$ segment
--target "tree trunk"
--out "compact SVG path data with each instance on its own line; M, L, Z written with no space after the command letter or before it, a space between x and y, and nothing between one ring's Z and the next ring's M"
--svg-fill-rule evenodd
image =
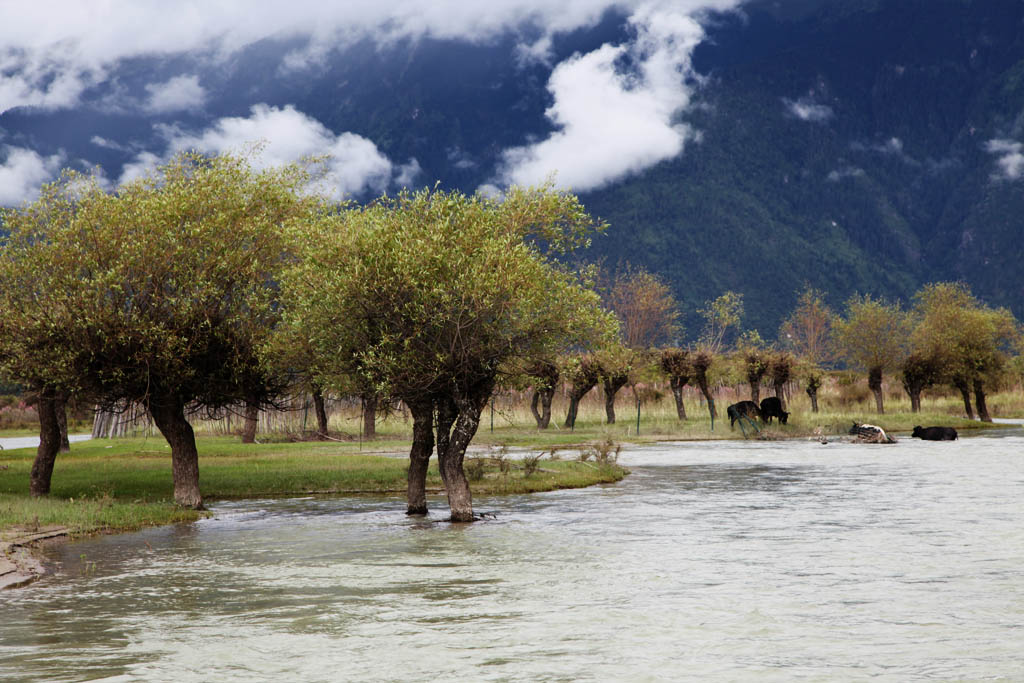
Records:
M245 416L243 428L241 436L241 442L248 444L255 443L255 438L258 426L259 406L259 401L247 400L245 407Z
M540 429L547 429L550 425L553 397L555 393L555 389L553 386L541 392L541 420Z
M817 396L818 386L814 385L808 385L806 392L810 398L812 411L814 414L819 412Z
M52 474L61 439L57 416L55 392L51 389L44 389L40 391L37 403L37 409L40 425L40 441L30 474L30 494L34 497L45 496L49 494L50 490Z
M974 418L974 411L971 403L970 388L966 380L962 378L957 378L952 381L954 385L961 393L967 418L973 420Z
M150 400L149 410L154 422L171 447L174 494L175 502L183 507L203 510L202 499L199 487L198 454L193 430L184 413L184 403L173 397L162 397L156 401Z
M434 413L432 403L428 400L408 404L413 417L413 440L410 452L410 461L408 475L407 502L407 515L426 515L427 507L425 488L429 462L434 446L433 419Z
M717 419L718 415L716 406L715 406L713 397L709 389L706 379L698 378L698 385L707 402L710 416L714 419Z
M449 438L445 439L445 447L442 452L440 437L438 441L438 456L441 473L444 480L448 498L452 522L470 522L474 520L470 488L463 467L465 452L479 426L481 410L491 392L486 390L482 395L466 399L460 399L457 403L457 416Z
M55 415L60 435L59 452L70 452L70 444L68 434L67 409L67 395L59 392L55 394L54 405Z
M780 382L776 381L773 385L775 397L779 398L782 409L785 410L786 408L785 389L785 382Z
M878 414L884 414L882 386L882 368L869 368L868 383L869 388L875 396L876 406L876 410Z
M577 417L579 404L583 397L595 386L592 384L584 388L582 385L578 387L574 386L570 391L569 399L570 399L567 415L564 426L569 428L573 428Z
M538 429L547 429L550 425L552 400L555 392L554 388L546 389L535 389L531 401L531 411L537 424Z
M375 424L378 400L376 395L370 394L362 396L363 437L367 439L375 438L376 435Z
M686 385L676 376L670 376L670 385L675 401L677 412L677 416L680 421L685 421L687 418L683 398L683 387Z
M628 377L624 375L615 375L617 376L603 379L603 385L605 396L606 420L608 424L614 424L616 419L614 403L616 394L628 382Z
M988 412L986 402L986 398L984 389L983 380L976 378L973 382L978 418L982 421L991 423L993 421Z
M319 440L326 440L329 434L328 427L328 418L326 412L324 398L320 387L314 387L312 393L314 405L314 410L316 415L318 427L317 436Z
M755 404L759 404L760 400L760 381L750 381L749 383L751 394L751 401L755 403Z
M913 388L908 388L907 391L910 398L911 406L911 413L919 413L921 409L921 389L915 387Z

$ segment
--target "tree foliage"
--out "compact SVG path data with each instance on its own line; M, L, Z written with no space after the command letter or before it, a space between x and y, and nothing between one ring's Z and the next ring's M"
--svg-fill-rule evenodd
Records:
M845 317L833 319L833 340L837 354L851 366L868 373L869 387L875 395L878 413L884 412L881 384L883 375L899 366L907 351L912 324L911 320L898 304L885 302L867 295L855 295L847 301Z
M544 189L512 189L502 200L431 190L385 197L370 205L324 216L310 229L299 230L295 236L304 258L285 276L284 298L287 327L306 335L320 382L327 387L354 375L375 388L380 395L405 400L421 428L414 427L409 497L409 512L424 512L425 459L433 446L433 429L454 521L472 520L471 500L462 467L463 455L479 424L480 413L498 380L524 371L535 359L550 358L574 344L588 344L615 332L614 320L600 308L599 298L540 246L562 249L579 245L596 226L575 197Z
M275 384L261 371L256 351L279 317L275 275L288 255L283 226L306 219L318 207L315 199L302 195L310 176L305 166L294 165L256 172L245 157L181 154L146 177L122 186L114 193L106 193L96 179L69 172L59 182L44 187L37 202L3 217L10 235L4 244L0 278L4 366L19 381L76 391L106 406L131 401L145 404L172 447L176 500L183 505L201 506L194 438L184 412L199 407L214 409L254 397L264 401Z

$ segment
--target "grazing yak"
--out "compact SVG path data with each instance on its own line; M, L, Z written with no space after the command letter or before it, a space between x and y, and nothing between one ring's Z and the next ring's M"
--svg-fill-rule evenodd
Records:
M769 397L762 400L760 404L760 413L763 420L769 423L773 417L778 417L781 424L787 424L789 413L783 410L781 400L777 397Z
M736 422L742 418L754 419L761 418L761 413L756 403L748 400L739 402L728 406L727 410L727 414L730 420L730 429L733 429Z
M911 436L926 440L937 441L954 440L958 440L958 433L954 428L937 426L927 427L915 426Z

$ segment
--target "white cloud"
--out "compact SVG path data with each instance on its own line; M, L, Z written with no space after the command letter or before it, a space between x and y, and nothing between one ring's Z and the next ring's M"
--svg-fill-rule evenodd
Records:
M781 98L784 104L788 113L803 121L814 122L823 122L829 119L833 116L833 110L826 105L816 103L812 96L808 95L795 100L791 100L787 98Z
M195 133L185 131L176 126L160 125L155 127L168 143L162 157L149 151L141 153L123 169L119 182L123 183L139 177L178 151L195 150L211 153L232 152L239 153L256 143L264 143L255 162L262 167L275 166L293 162L304 157L327 155L328 176L323 180L323 191L336 198L358 194L368 190L380 193L390 185L395 171L391 162L380 152L372 141L355 134L347 132L336 135L320 122L297 110L291 105L281 108L260 104L253 106L249 117L223 117L205 130ZM398 178L410 181L420 165L414 159L397 170Z
M826 178L829 182L838 182L843 179L861 177L865 175L865 171L858 167L844 166L836 170L831 171Z
M75 106L84 90L105 80L110 69L121 60L137 57L198 53L214 58L229 56L244 47L265 39L308 39L307 47L289 54L285 68L300 69L317 63L328 49L370 36L382 43L424 37L481 42L528 27L532 39L523 52L537 58L547 51L553 35L595 25L606 11L615 8L628 14L649 3L645 0L493 0L484 3L477 0L379 0L375 2L324 2L320 0L290 0L286 3L243 0L176 0L108 0L104 2L54 0L43 3L18 3L17 9L3 12L0 35L0 113L17 106L56 108ZM676 0L672 6L681 14L705 8L729 9L740 0Z
M202 109L206 99L206 92L199 82L198 75L186 76L182 75L174 77L163 83L146 85L146 90L150 94L145 106L146 111L159 114L194 109Z
M1024 144L1010 139L991 139L985 145L985 150L999 157L996 162L999 170L992 175L993 179L1000 180L1018 180L1024 172Z
M0 206L14 206L26 201L31 201L37 196L41 185L54 179L58 173L64 160L63 155L59 154L43 157L33 150L19 147L3 146L5 160L0 164Z
M558 129L545 140L504 151L497 177L480 190L492 194L498 185L536 185L554 176L558 185L580 191L594 189L679 155L694 133L688 125L677 121L677 116L689 106L696 76L690 63L693 50L705 34L698 22L688 13L710 3L648 3L638 7L629 20L637 35L633 42L622 45L606 44L588 54L576 55L556 66L547 85L554 101L545 114ZM633 69L623 69L623 61L633 65ZM722 9L730 3L718 2Z

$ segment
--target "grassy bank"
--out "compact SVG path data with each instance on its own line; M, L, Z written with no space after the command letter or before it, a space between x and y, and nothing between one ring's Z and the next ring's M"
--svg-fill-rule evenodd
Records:
M73 444L71 453L58 456L50 498L32 500L27 494L34 449L0 451L0 529L18 526L65 525L77 534L109 530L128 530L159 524L193 520L203 514L179 508L173 504L169 448L160 437L93 441ZM207 437L199 439L201 485L207 501L216 499L338 493L395 494L397 510L406 485L406 458L358 453L359 443L285 443L245 445L230 437ZM521 493L580 487L621 479L626 471L611 464L544 458L534 472L526 473L524 463L495 452L466 462L475 495ZM427 490L441 492L443 486L435 463L428 473ZM384 442L372 444L375 451L379 450Z

